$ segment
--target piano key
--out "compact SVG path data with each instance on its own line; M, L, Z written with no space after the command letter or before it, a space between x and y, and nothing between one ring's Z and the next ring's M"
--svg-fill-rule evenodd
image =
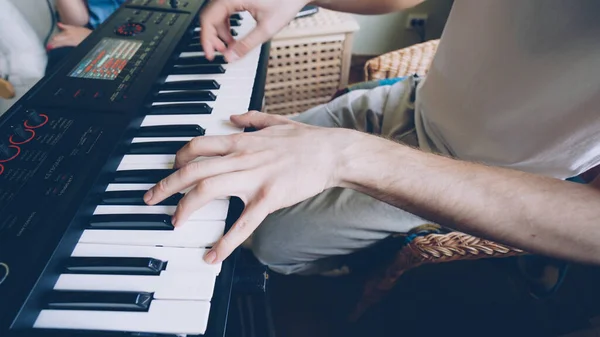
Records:
M169 104L162 105L158 105L152 106L149 112L150 115L162 115L185 114L212 114L213 108L204 102L200 102L198 103Z
M174 65L169 71L170 74L224 74L225 72L223 65Z
M155 126L144 127L140 128L136 134L137 137L194 137L201 136L205 134L205 130L199 125L182 124L184 125L177 125Z
M152 246L202 248L207 248L211 247L223 236L225 227L225 221L198 221L190 220L170 231L154 231L132 230L84 230L78 243L121 245Z
M112 183L156 183L175 172L176 170L171 168L169 169L154 169L150 168L152 164L166 166L163 164L173 163L175 157L164 158L171 161L157 161L153 163L148 163L148 169L142 169L134 170L130 169L126 170L120 169L113 175ZM123 159L128 158L129 163L133 163L135 159L126 155ZM141 160L148 157L142 157L140 160L135 162L144 164ZM124 165L122 160L120 167L128 164L127 161Z
M92 229L117 230L159 230L168 231L173 230L174 227L171 222L171 217L165 214L131 213L110 213L106 214L95 214L86 228Z
M188 142L194 138L196 137L188 137L141 137L133 138L132 143L157 142Z
M175 142L171 142L140 142L131 144L128 150L128 154L175 154L183 147L189 142L183 141Z
M136 292L144 292L153 293L154 299L163 300L187 300L210 301L213 295L216 276L216 273L211 273L192 271L193 272L186 271L174 272L164 271L157 276L143 275L96 275L74 274L62 274L58 279L53 290L90 291L113 291Z
M176 206L163 206L159 205L153 206L142 206L100 205L94 210L94 215L99 215L136 214L164 214L173 215L176 209ZM228 212L229 201L216 199L198 209L190 215L190 220L200 220L204 221L217 220L225 220Z
M230 26L233 27L237 27L241 26L241 22L239 20L235 19L230 19Z
M161 90L215 90L220 88L220 84L214 80L193 80L189 81L168 82L161 85Z
M214 59L210 61L201 53L200 55L192 57L190 56L183 56L187 54L181 53L179 59L175 60L175 64L184 65L191 65L195 64L200 65L204 64L208 65L213 64L227 64L227 63L223 55L215 55Z
M193 41L181 49L185 52L192 51L203 51L203 48L199 40L191 40Z
M100 204L105 205L145 205L143 198L145 191L137 191L122 191L106 192L102 194ZM164 205L172 206L177 205L183 196L181 193L177 193L168 197L159 204Z
M125 155L122 159L117 170L113 176L112 183L131 183L154 184L156 183L165 177L175 172L173 168L175 161L175 155Z
M151 293L135 292L102 292L80 291L52 291L46 298L46 303L45 307L50 309L73 310L93 310L128 311L140 311L144 312L148 310L153 297Z
M243 19L241 15L239 13L235 13L231 15L230 18L230 19L241 20Z
M65 263L65 269L64 274L76 273L79 274L109 274L132 275L159 275L165 269L166 263L157 259L145 257L69 257Z
M146 191L154 186L154 184L109 184L107 187L106 191L108 192L117 191Z
M126 331L142 333L205 334L210 310L210 302L202 301L154 300L151 304L147 312L122 312L79 310L57 310L47 309L40 312L34 324L34 328L62 329L106 331Z
M80 242L75 247L71 255L73 257L151 257L166 262L166 266L165 271L170 272L189 271L194 272L201 272L205 274L211 273L217 275L221 272L221 263L215 264L208 264L203 259L208 249L202 248L157 247L153 246L133 245L94 244Z
M213 92L209 91L201 90L183 90L185 91L160 92L156 95L151 98L155 102L184 102L188 101L199 102L207 102L216 100L216 96Z
M239 133L243 131L243 128L236 126L229 120L229 116L233 114L239 114L243 112L239 110L237 111L233 111L229 114L223 112L223 118L216 118L209 120L206 118L202 118L202 116L208 117L210 115L152 115L146 116L142 122L142 126L166 125L193 124L202 125L205 129L205 136L220 135L227 135Z

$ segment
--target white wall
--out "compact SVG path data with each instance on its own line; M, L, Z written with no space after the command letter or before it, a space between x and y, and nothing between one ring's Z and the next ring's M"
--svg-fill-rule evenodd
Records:
M439 38L442 32L452 5L452 0L428 0L409 10L401 12L382 15L354 15L360 26L360 30L356 33L353 48L353 54L362 55L378 55L390 51L398 49L420 42L418 34L414 31L405 29L407 13L428 13L428 20L426 28L426 40Z

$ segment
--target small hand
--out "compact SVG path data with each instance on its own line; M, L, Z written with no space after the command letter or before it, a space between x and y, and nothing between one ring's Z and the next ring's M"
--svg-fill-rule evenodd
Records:
M224 136L205 136L195 138L177 153L175 167L179 169L170 176L162 180L147 192L144 199L149 205L153 205L178 192L191 188L177 206L173 219L175 226L183 224L193 212L218 197L237 196L245 203L245 209L238 220L205 257L208 264L222 261L253 232L270 213L298 203L340 183L340 172L346 152L364 136L360 133L346 129L314 127L289 120L283 117L254 112L250 112L243 115L231 117L232 122L241 127L253 127L261 131ZM192 161L199 156L211 157L201 161Z
M61 30L61 32L53 36L49 42L47 48L48 50L56 48L65 47L74 47L78 45L86 38L90 35L92 31L90 29L83 27L68 25L59 22L57 25Z
M250 51L267 41L292 20L302 7L307 4L310 0L287 0L283 2L279 0L217 0L210 2L203 11L200 18L202 47L209 61L213 59L215 50L224 54L229 63L243 57ZM257 26L245 37L237 41L231 36L229 20L231 14L247 10L257 22Z

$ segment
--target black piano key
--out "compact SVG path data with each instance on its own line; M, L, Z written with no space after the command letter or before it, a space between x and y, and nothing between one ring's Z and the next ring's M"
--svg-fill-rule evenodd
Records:
M139 128L136 137L192 137L203 136L205 133L205 129L198 125L188 124L182 125L165 125L147 126Z
M220 65L210 65L212 64L206 65L202 64L198 65L194 64L192 65L174 65L170 72L172 74L221 74L225 73L225 69Z
M153 106L149 111L149 115L184 115L193 114L191 115L200 114L212 114L212 107L211 107L205 103L184 103L182 104L170 104Z
M136 311L143 312L148 310L153 297L153 293L137 292L118 292L100 291L96 292L92 291L52 291L46 298L46 307L49 309L72 310L91 310L114 311Z
M216 64L227 64L227 63L223 55L215 55L213 60L209 61L205 56L183 57L179 58L174 62L178 65L200 65L207 64L205 65Z
M167 214L102 214L100 215L94 215L88 225L87 229L102 230L163 230L167 231L175 229L171 222L171 216Z
M71 274L81 274L126 275L146 275L155 276L160 275L161 271L165 270L167 262L158 259L147 257L70 257L65 262L64 273Z
M240 21L236 19L231 19L230 17L230 26L233 27L237 27L241 26L241 22Z
M161 90L216 90L220 89L220 85L217 81L213 80L186 80L184 81L167 82L161 85Z
M192 43L189 44L184 48L183 49L184 52L204 52L203 47L199 41L198 43L199 40L192 39Z
M183 147L189 142L186 141L160 141L155 142L144 142L132 143L129 148L128 154L147 154L152 155L167 154L175 154Z
M124 170L115 172L114 177L113 175L112 183L135 184L137 183L142 184L154 184L165 178L170 175L176 171L175 169L151 169L147 170Z
M145 190L135 190L131 191L108 191L102 194L100 204L103 205L146 205L143 199L143 197L146 192ZM173 195L158 203L158 205L169 206L177 206L179 202L183 197L184 195L180 193L177 193Z
M236 13L234 15L233 13L230 17L230 19L237 20L243 20L242 16L240 14Z
M153 102L194 102L199 101L203 102L216 101L216 96L211 91L195 90L186 90L184 91L177 91L161 93L156 94L153 98Z
M231 35L235 37L236 36L238 36L238 34L236 30L232 28L231 31Z

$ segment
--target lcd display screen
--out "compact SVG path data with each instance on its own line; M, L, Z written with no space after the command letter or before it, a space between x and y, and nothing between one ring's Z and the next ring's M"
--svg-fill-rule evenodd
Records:
M112 38L103 38L78 64L69 74L70 77L91 79L110 80L116 79L144 42L137 40L128 40Z

